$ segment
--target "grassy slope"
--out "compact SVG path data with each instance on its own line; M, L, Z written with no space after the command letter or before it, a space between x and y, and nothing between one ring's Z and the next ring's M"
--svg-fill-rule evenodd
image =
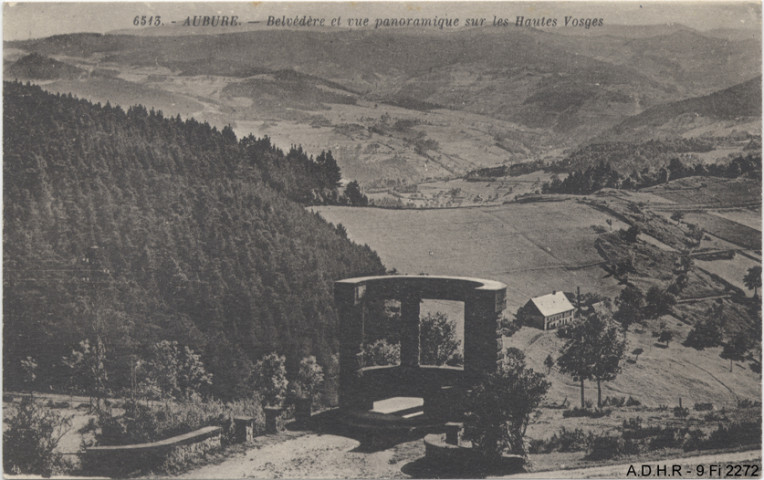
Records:
M683 405L692 407L696 402L711 402L718 408L735 406L738 399L745 398L753 400L761 398L761 377L750 370L746 363L734 363L732 372L729 371L729 361L719 357L721 347L698 351L675 342L670 343L668 348L656 343L656 339L651 336L649 327L642 333L635 333L633 326L627 337L627 353L639 347L644 350L635 363L625 362L622 372L615 381L603 384L603 396L632 396L648 406L668 405L674 407L682 396ZM553 333L525 327L512 337L505 339L505 345L519 348L525 352L530 366L538 371L546 371L543 362L549 353L555 358L559 349L565 342ZM573 405L579 405L579 385L570 377L562 375L554 368L549 377L552 384L547 400L561 403L565 397ZM679 322L671 316L663 317L670 329L678 333L677 337L683 339L691 328ZM596 403L596 383L586 382L585 397Z
M603 139L632 141L652 137L684 136L689 132L696 133L705 130L711 135L715 127L722 132L715 133L719 135L732 125L737 125L740 129L741 117L750 119L753 134L760 130L761 108L761 75L742 83L704 96L654 106L637 115L626 119L601 136ZM759 129L754 128L758 123Z

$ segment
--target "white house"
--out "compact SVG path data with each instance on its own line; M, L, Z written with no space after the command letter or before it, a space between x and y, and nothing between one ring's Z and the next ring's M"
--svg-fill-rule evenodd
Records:
M544 330L553 329L566 324L572 321L575 308L570 302L565 294L561 291L555 291L550 294L532 298L529 300L523 308L527 324L532 325Z

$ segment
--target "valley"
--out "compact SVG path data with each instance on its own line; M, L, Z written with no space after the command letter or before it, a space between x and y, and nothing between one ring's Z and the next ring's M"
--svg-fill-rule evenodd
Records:
M147 467L139 474L217 477L273 477L442 478L442 472L427 462L422 430L409 426L401 438L370 435L364 416L397 425L377 410L357 412L342 402L348 358L364 368L418 365L466 370L464 303L423 299L417 327L408 299L365 304L366 285L337 298L337 279L396 274L487 278L506 283L506 306L497 325L504 380L538 381L539 397L527 400L526 429L511 450L525 455L531 473L701 454L740 455L760 444L762 205L761 164L761 31L748 25L702 30L675 23L619 25L609 21L592 30L519 27L431 29L246 26L230 33L172 27L4 39L4 391L4 433L24 420L24 407L75 416L75 426L48 455L76 455L90 447L152 442L210 425L220 427L220 453ZM414 397L389 398L392 413L431 420L433 398L424 393L414 407L395 410ZM589 329L579 366L585 373L573 373L563 357L581 325ZM360 337L344 338L348 310L360 313ZM564 309L548 315L533 301L551 293ZM87 473L87 464L60 462L57 473ZM38 465L25 466L22 447L11 470L39 474ZM530 304L542 316L539 329L521 311ZM414 331L420 343L403 351L403 336ZM457 418L474 423L477 409L463 409ZM548 319L561 329L541 330ZM465 398L480 389L469 384Z
M103 36L80 34L6 43L4 63L7 79L33 80L51 92L69 93L97 102L130 106L139 102L170 116L192 117L221 129L230 124L238 136L267 136L283 150L296 143L311 151L332 150L347 180L356 180L368 190L396 182L416 183L456 179L475 169L533 161L551 164L558 162L579 145L655 137L695 137L759 135L761 115L734 106L761 104L730 92L714 93L755 77L760 69L760 45L751 38L722 39L676 25L673 31L645 29L646 38L634 38L635 29L601 35L571 36L546 30L524 29L498 33L489 29L467 29L454 33L362 31L255 31L218 35L127 35L123 33ZM719 142L713 149L695 152L709 162L729 156L728 147ZM726 105L737 117L710 108L699 108L709 102ZM714 75L706 74L716 58L725 58L724 68L713 67Z

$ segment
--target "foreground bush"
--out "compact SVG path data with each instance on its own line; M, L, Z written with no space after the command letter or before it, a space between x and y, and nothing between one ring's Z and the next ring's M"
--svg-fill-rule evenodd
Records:
M3 465L5 473L20 474L40 474L44 476L49 476L56 473L63 473L67 467L60 453L55 452L58 443L71 426L71 418L64 417L34 401L29 397L24 397L15 411L5 422L5 428L3 434Z
M523 353L516 349L507 349L503 363L496 373L486 375L470 393L467 399L468 408L465 420L464 438L471 441L474 448L488 461L486 465L495 464L505 452L522 455L526 453L524 438L532 414L539 406L550 386L543 374L537 373L526 367Z

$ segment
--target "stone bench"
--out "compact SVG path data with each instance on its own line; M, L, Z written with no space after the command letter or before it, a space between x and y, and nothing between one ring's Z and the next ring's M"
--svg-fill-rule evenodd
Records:
M83 455L83 468L89 474L113 476L123 476L132 472L153 469L160 466L173 455L187 456L192 455L199 455L221 448L222 427L217 426L208 426L195 431L154 442L137 444L98 446L87 448Z

